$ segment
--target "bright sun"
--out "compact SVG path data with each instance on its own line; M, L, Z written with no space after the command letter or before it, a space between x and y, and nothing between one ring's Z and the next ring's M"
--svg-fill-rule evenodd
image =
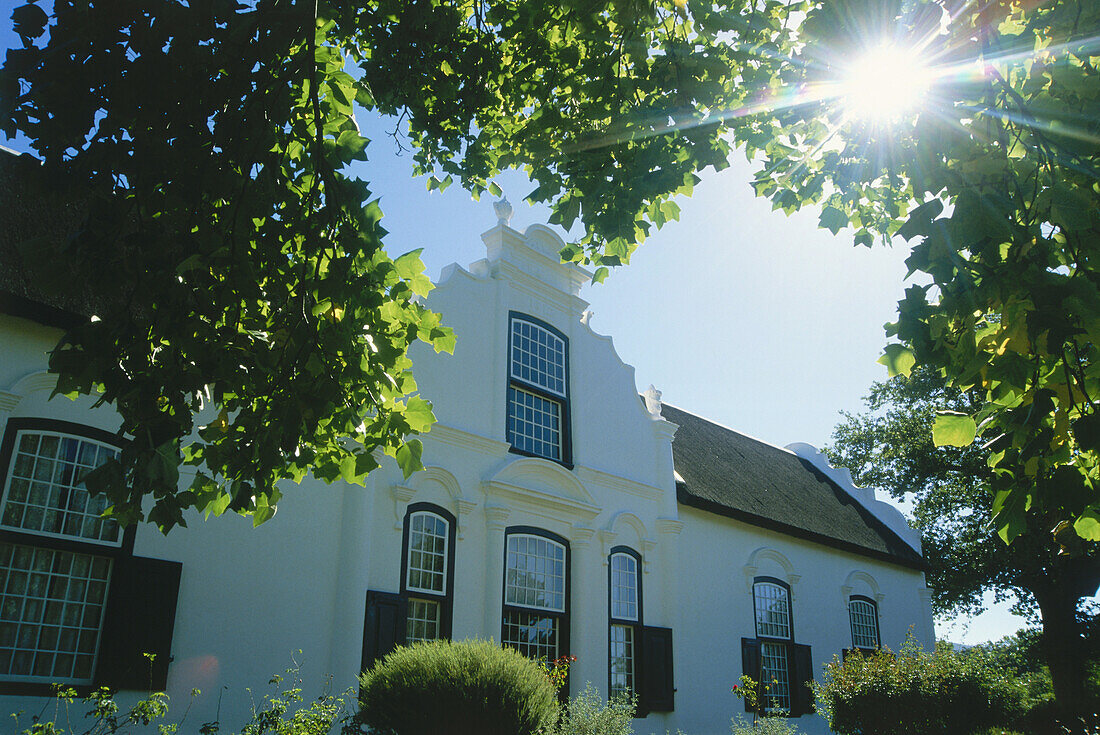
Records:
M884 122L916 108L921 104L932 83L932 73L928 66L922 62L916 50L889 44L884 44L867 51L852 63L842 81L841 96L845 107L853 117Z

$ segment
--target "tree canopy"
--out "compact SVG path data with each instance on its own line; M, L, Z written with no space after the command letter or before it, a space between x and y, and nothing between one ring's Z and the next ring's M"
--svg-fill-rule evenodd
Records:
M50 15L32 1L12 13L24 48L9 51L0 75L0 126L29 136L52 185L79 184L93 203L84 225L63 249L27 248L41 261L63 257L84 279L116 286L117 295L52 355L61 392L99 393L119 410L130 441L120 459L92 478L122 520L141 519L143 496L155 498L147 517L166 529L182 521L183 509L236 510L270 518L282 478L362 479L383 449L410 471L419 466L417 434L432 423L430 405L416 395L406 351L417 338L449 350L454 337L414 298L431 288L415 253L393 260L380 248L384 234L372 185L347 174L349 162L366 159L369 144L354 122L357 108L392 116L404 127L414 150L412 169L438 188L456 181L476 195L497 191L491 179L504 168L523 168L534 181L530 201L551 203L552 223L584 229L562 256L595 264L597 279L624 262L652 229L678 217L674 196L690 193L704 167L722 168L738 144L761 165L754 187L783 210L819 205L824 228L854 228L857 244L900 235L914 242L909 265L932 280L907 292L887 357L896 370L917 362L942 371L954 386L982 391L980 407L936 423L940 440L965 445L978 430L993 449L998 522L1006 540L1022 532L1026 512L1053 512L1090 538L1100 537L1094 337L1100 312L1090 255L1097 224L1098 92L1095 49L1100 9L1086 0L970 4L943 0L731 0L504 1L458 0L237 0L56 2ZM838 84L857 50L887 40L917 49L937 71L928 104L907 116L873 122L853 115ZM177 489L181 461L201 470L190 489Z
M983 593L991 590L998 600L1015 598L1015 611L1041 620L1043 632L1042 658L1049 665L1057 697L1068 711L1077 711L1084 693L1083 623L1095 614L1081 605L1100 588L1100 548L1070 531L1054 536L1048 531L1058 520L1056 513L1028 515L1026 531L1008 545L992 529L994 470L987 465L988 452L977 441L964 446L935 446L931 437L937 410L951 410L961 414L971 414L983 402L977 390L965 393L945 385L945 380L930 368L915 368L908 377L900 376L872 385L864 414L844 414L844 420L834 429L832 446L825 449L834 465L850 467L856 483L885 489L894 498L911 502L914 525L920 531L934 611L941 616L974 615L984 610Z

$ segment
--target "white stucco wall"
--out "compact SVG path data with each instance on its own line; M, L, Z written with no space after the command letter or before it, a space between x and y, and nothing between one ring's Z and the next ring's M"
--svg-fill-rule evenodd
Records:
M224 727L240 727L255 696L295 658L302 666L307 697L319 692L327 674L337 690L353 685L360 664L366 591L400 591L401 525L409 503L432 502L456 516L454 638L500 638L504 528L533 525L567 538L571 552L571 652L578 657L570 681L575 692L588 680L606 690L608 645L607 560L611 547L626 544L643 555L643 623L674 629L676 710L635 721L638 733L682 729L693 735L728 732L728 720L743 708L729 690L741 674L740 638L753 636L752 574L778 576L792 585L795 642L811 645L815 669L851 644L846 596L863 593L878 601L883 643L897 647L911 624L921 641L932 643L931 615L921 573L839 551L676 504L671 447L675 426L650 414L639 399L633 369L620 361L610 340L582 323L584 271L555 261L561 242L548 228L530 227L525 235L500 224L485 234L487 258L467 268L449 267L427 301L458 335L453 357L420 346L412 353L421 393L433 402L439 423L424 439L424 470L405 481L390 461L369 476L366 488L308 480L300 486L287 486L276 517L256 530L245 518L189 519L189 526L163 537L152 528L138 529L135 554L183 562L168 691L180 709L194 687L204 690L188 716L192 723L211 721L219 710ZM550 323L568 338L573 467L516 455L505 442L508 318L512 310ZM13 417L52 417L113 431L119 423L109 407L90 410L91 400L46 399L52 386L44 357L61 332L0 314L0 424ZM27 698L0 697L0 711L36 711L41 705ZM808 715L798 722L807 733L824 733L824 722Z

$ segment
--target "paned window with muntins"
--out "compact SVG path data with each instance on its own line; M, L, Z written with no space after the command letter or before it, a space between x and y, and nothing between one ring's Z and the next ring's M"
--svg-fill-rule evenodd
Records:
M509 535L507 546L505 604L564 612L565 550L560 544L538 536L520 535Z
M854 648L872 649L879 646L877 618L875 606L872 602L858 599L852 599L849 606L853 643Z
M627 554L618 553L611 556L611 617L616 619L638 621L638 575L637 562L635 558Z
M410 520L409 535L409 545L406 587L410 590L445 594L446 590L447 549L448 531L446 521L431 513L425 512L413 513Z
M515 451L560 462L568 461L568 405L567 344L564 338L548 327L516 315L510 317L506 438Z
M565 397L565 341L542 327L519 318L514 318L512 322L511 343L511 377L540 388L559 396Z
M83 486L83 476L106 461L118 457L118 450L110 446L80 438L51 433L18 432L16 450L8 473L0 525L34 534L64 537L116 546L121 545L121 535L117 522L99 517L109 504L104 494L93 498Z

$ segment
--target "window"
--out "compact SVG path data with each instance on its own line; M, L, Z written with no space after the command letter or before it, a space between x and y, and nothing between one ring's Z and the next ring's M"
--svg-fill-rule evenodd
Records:
M764 696L766 709L791 710L791 697L788 658L788 643L791 637L791 620L788 588L784 584L771 581L757 581L753 585L756 635L760 642L761 673L760 680L766 690Z
M502 643L512 647L531 659L552 661L568 653L568 546L565 539L539 529L517 527L506 530L502 630Z
M641 621L640 555L626 547L615 547L609 557L609 615L610 623L609 646L609 691L613 694L637 692L637 654L638 631Z
M518 453L569 463L567 343L563 334L532 318L512 313L510 317L509 356L509 381L507 397L507 418L506 439Z
M417 642L450 637L451 625L453 574L453 552L455 519L450 513L440 507L424 503L409 505L404 522L403 594L407 597L405 641L408 645Z
M859 649L876 649L880 644L877 615L877 605L873 600L867 597L857 595L850 598L849 607L853 647Z
M112 434L65 422L40 419L13 419L8 422L0 450L2 493L0 500L0 693L43 694L54 681L78 685L112 683L121 688L150 685L150 663L140 655L147 652L162 654L163 662L154 665L154 681L166 679L180 568L178 563L132 557L133 531L124 534L115 521L101 517L109 502L103 496L92 497L83 484L85 474L120 455ZM159 580L147 580L146 574L161 575Z
M90 683L97 653L113 557L6 541L0 543L0 578L6 580L0 611L0 676L9 680ZM97 546L120 546L121 538L117 523L99 518L106 505L105 497L91 498L81 479L89 471L118 455L117 449L104 443L54 432L17 431L14 451L7 473L0 525L34 536L72 539L86 543L90 552Z
M754 628L755 638L742 638L742 671L761 684L758 699L765 711L782 712L794 718L812 712L812 694L807 684L813 677L813 672L810 646L794 643L795 626L792 615L790 589L786 583L772 577L757 577L753 585ZM746 712L751 710L746 699Z

